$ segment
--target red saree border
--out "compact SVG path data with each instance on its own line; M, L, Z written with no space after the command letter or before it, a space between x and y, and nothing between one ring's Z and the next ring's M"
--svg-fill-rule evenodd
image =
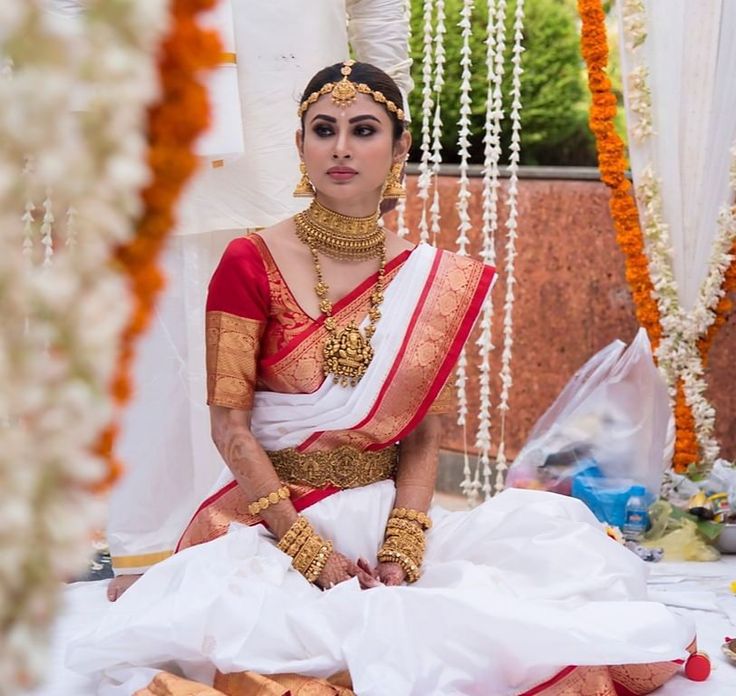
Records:
M437 250L424 286L394 362L367 416L357 424L346 430L316 432L296 448L302 451L333 448L342 441L361 450L376 451L391 445L412 431L426 415L446 382L461 350L474 325L495 274L495 269L473 260L460 257L445 251ZM403 393L397 383L402 368L416 371L416 351L421 351L433 329L440 336L429 342L436 345L438 340L447 341L450 345L433 358L433 362L422 369L427 378L415 391L416 398L406 399L403 405L393 400ZM453 313L444 315L457 317L448 324L446 319L439 319L443 314L433 312L434 303L441 302L449 295L457 306ZM425 319L428 325L417 328ZM386 407L389 397L393 404Z
M572 665L565 668L546 681L536 686L531 689L521 693L519 696L535 696L542 693L545 690L559 682L578 668L578 666Z
M686 661L679 658L663 662L645 663L622 665L571 665L562 669L550 678L526 691L520 693L516 696L545 696L548 692L550 696L561 693L557 691L548 691L559 685L564 686L560 683L578 670L606 668L609 672L608 676L615 691L615 696L640 696L651 693L662 686L670 678L676 674L675 667L683 665ZM672 674L660 674L649 691L633 691L620 682L612 672L618 671L625 668L630 669L649 669L653 671L657 668ZM691 655L697 650L697 639L693 638L692 642L685 648Z
M325 318L323 313L317 320L307 314L296 299L281 271L263 240L259 237L261 243L271 258L272 263L280 275L295 302L309 319L311 323L300 335L290 340L275 353L263 359L260 363L265 367L269 367L281 360L300 344L323 326ZM374 286L378 279L378 271L365 279L345 295L333 305L333 315L339 320L338 314ZM402 251L386 263L385 272L387 275L406 261L416 248ZM252 236L258 236L255 232Z
M215 503L225 495L237 487L237 481L233 480L219 489L200 504L183 531L179 539L175 548L174 553L178 553L181 549L182 542L186 537L190 529L202 512ZM340 491L342 489L332 486L319 489L315 489L305 494L298 497L292 497L291 501L296 511L300 512ZM260 524L267 526L262 518L250 526L256 526Z
M464 320L459 329L435 380L414 417L395 438L399 440L413 430L424 417L448 379L456 361L475 324L496 272L494 267L484 265L480 281L466 312ZM380 449L390 443L382 443L371 446L367 449Z
M389 386L399 367L415 327L423 309L433 282L436 277L442 253L440 249L436 251L429 274L411 318L410 322L397 355L386 379L373 405L363 420L350 429L357 430L367 424L376 413ZM317 431L295 448L302 452L327 431ZM381 449L372 446L367 449Z

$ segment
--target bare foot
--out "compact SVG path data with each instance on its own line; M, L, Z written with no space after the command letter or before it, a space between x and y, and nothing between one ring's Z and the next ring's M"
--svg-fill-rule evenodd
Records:
M141 577L141 574L131 574L129 575L119 575L113 578L110 582L107 589L107 596L110 602L114 602L131 586Z

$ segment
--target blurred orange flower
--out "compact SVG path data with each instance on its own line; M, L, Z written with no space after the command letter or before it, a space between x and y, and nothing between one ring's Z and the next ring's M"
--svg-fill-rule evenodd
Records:
M197 159L192 149L195 141L209 124L209 107L206 90L200 81L200 71L217 66L222 49L217 33L200 28L196 15L212 8L216 0L172 0L170 26L161 44L158 64L161 92L159 99L149 108L147 129L149 144L147 160L152 174L151 181L141 194L145 209L137 222L135 236L116 250L114 261L127 276L133 300L133 311L123 335L116 372L111 385L113 396L119 408L128 401L132 393L131 369L135 354L135 342L148 326L156 300L166 281L158 265L160 254L175 222L174 207L185 184L196 169ZM99 439L95 451L106 458L108 464L106 478L95 487L102 490L113 484L123 467L113 454L119 427L112 422Z

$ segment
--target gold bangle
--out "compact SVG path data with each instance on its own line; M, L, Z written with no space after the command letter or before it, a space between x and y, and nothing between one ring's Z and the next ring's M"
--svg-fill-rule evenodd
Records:
M324 543L322 539L318 535L314 534L305 542L301 548L293 558L292 564L295 569L305 576L307 571L318 554Z
M320 576L333 550L333 543L328 541L323 545L305 574L305 578L310 582L314 583Z
M399 551L383 549L379 553L377 558L381 562L397 563L401 566L405 574L407 582L412 583L419 579L420 575L419 568L409 557Z
M314 534L314 530L310 525L304 528L285 552L290 556L294 558L299 551Z
M424 540L425 536L425 533L421 526L416 522L412 522L408 520L397 518L390 518L387 523L386 530L386 534L408 534L415 537L415 538Z
M312 527L306 517L300 515L283 536L278 543L278 548L282 551L286 552L286 549L290 546L306 527Z
M256 515L274 505L290 497L290 490L287 486L283 486L278 489L262 497L248 505L248 510L251 515Z
M396 551L400 552L412 560L417 566L421 565L424 554L424 548L417 546L408 540L396 539L392 539L386 541L380 550L391 551Z
M393 509L389 517L390 518L405 519L418 524L422 526L423 529L428 530L432 525L432 521L426 513L408 508L401 507Z

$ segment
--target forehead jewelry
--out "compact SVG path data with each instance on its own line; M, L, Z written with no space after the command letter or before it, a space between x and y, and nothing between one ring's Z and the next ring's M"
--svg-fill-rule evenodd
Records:
M337 82L330 82L323 85L321 89L310 94L299 106L298 115L300 119L308 108L318 100L322 95L330 94L333 103L342 108L346 108L354 103L359 93L369 95L378 103L382 104L390 113L394 113L400 121L404 120L404 111L381 92L370 88L367 84L354 82L349 79L352 72L352 68L356 61L348 59L341 68L342 79Z

